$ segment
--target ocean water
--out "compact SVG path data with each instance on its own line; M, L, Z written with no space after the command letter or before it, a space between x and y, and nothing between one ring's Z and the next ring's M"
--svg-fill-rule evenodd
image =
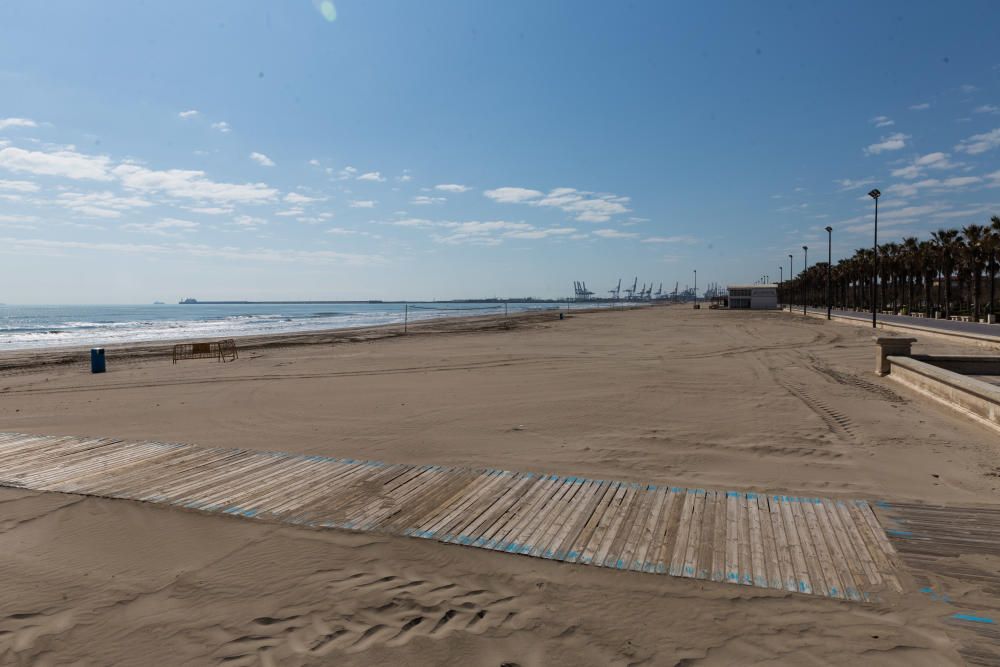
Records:
M403 323L404 304L334 303L330 304L232 304L218 305L198 304L126 305L50 305L28 306L0 305L0 351L7 350L69 346L108 346L125 343L193 339L214 339L241 336L311 331ZM438 304L410 304L409 321L443 317L478 316L505 312L503 304L485 303ZM510 313L541 309L592 307L597 304L547 304L508 304Z

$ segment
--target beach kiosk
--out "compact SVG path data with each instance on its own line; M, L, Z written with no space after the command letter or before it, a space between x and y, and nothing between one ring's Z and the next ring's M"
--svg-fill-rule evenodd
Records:
M778 305L777 298L777 285L731 285L727 286L729 309L749 309L753 310L772 309L777 309Z

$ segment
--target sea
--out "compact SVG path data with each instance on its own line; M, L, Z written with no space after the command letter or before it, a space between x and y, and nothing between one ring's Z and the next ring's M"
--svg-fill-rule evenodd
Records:
M0 305L0 351L54 347L109 346L129 343L192 339L216 339L246 336L316 331L403 323L404 316L413 321L445 317L478 316L504 313L504 304L495 302L469 303L432 303L214 304L94 305ZM601 303L508 303L509 313L547 309L593 308Z

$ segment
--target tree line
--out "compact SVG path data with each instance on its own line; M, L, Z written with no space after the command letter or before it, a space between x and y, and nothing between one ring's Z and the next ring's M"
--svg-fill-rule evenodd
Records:
M1000 253L1000 217L992 216L988 225L971 224L959 229L940 229L923 241L913 236L878 246L876 291L879 310L932 313L938 309L946 318L952 315L968 315L977 319L986 313L993 314L997 306L996 283ZM872 272L876 264L873 248L863 248L834 264L830 271L830 298L834 308L871 310ZM820 261L779 286L779 299L784 303L807 304L818 307L826 307L827 263Z

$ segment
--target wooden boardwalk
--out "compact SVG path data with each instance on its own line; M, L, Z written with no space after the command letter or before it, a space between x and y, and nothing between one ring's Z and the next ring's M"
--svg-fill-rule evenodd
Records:
M896 553L867 502L685 488L501 470L409 465L239 449L208 448L185 444L0 433L0 486L142 501L209 512L308 526L401 535L580 564L777 589L851 600L867 600L872 593L887 589L901 590L896 574Z
M1000 507L939 506L910 503L880 503L876 505L885 518L890 539L913 575L920 592L953 607L946 626L949 635L958 641L959 652L968 664L1000 666L1000 571L996 565L1000 557Z

